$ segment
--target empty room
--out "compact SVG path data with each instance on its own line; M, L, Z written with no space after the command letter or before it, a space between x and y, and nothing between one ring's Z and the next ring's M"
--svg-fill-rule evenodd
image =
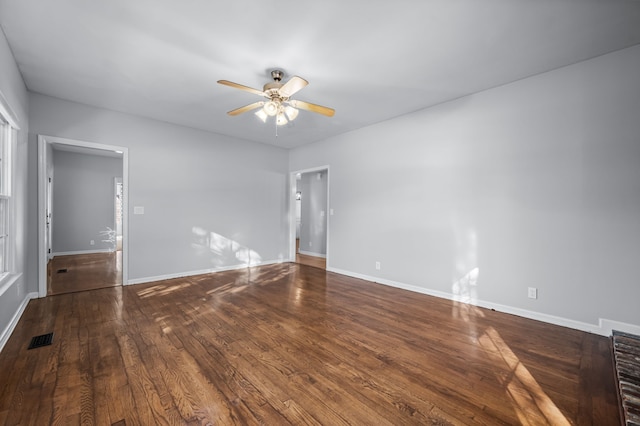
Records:
M351 1L242 0L231 2L0 0L0 424L198 425L403 425L640 425L640 34L640 0Z

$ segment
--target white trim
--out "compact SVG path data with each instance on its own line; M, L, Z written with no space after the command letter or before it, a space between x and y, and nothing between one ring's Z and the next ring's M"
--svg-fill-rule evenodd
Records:
M108 249L98 249L94 250L81 250L77 251L59 252L52 253L51 257L61 256L76 255L90 254L109 253L114 253L115 251L116 250Z
M21 130L18 124L18 118L8 102L0 90L0 114L8 123L12 127L17 130Z
M38 298L38 293L33 292L25 295L25 297L9 323L0 336L0 352L2 350L9 339L12 333L17 325L29 302L32 299Z
M49 255L45 246L46 218L46 211L47 165L47 157L46 148L47 144L58 144L110 151L122 151L123 177L123 203L122 256L122 281L125 286L128 282L128 225L129 161L129 151L127 147L103 144L45 135L38 135L38 292L40 297L45 297L47 293L47 279L46 269Z
M327 221L326 238L326 255L324 256L327 260L327 266L329 265L330 243L330 223L331 219L330 198L330 188L331 174L329 165L293 171L290 172L290 177L289 184L290 188L289 203L289 262L295 262L296 250L296 190L297 184L296 175L313 172L327 171L327 196L326 217Z
M22 276L22 273L13 274L11 273L7 273L0 282L0 297Z
M46 141L43 136L38 135L38 179L37 177L38 207L37 225L38 233L38 289L39 297L45 297L47 293L47 265L49 258L48 248L46 244L46 215L47 203L46 194L48 182L48 178L46 164Z
M273 264L288 263L289 261L285 259L281 260L266 261L248 265L244 264L208 269L192 271L149 277L138 278L129 280L128 284L132 285L153 282L171 279L187 277L192 276L209 274L219 272L252 268L258 266L264 266Z
M326 258L327 257L326 254L322 254L318 253L299 250L299 253L304 255L318 257L322 258Z
M612 331L615 330L624 332L640 336L640 325L635 325L616 321L607 319L600 318L599 323L600 329L607 333L606 335L612 335Z
M327 271L393 287L427 295L455 301L467 304L510 314L530 319L570 328L605 336L610 336L613 329L633 334L640 335L640 325L635 325L600 318L598 325L573 320L561 317L490 302L479 300L471 302L459 300L456 296L451 293L443 292L417 286L357 273L336 268L327 268Z

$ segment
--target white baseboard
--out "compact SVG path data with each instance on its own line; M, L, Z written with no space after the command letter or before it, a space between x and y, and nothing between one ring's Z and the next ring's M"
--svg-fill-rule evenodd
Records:
M613 330L623 331L631 334L640 335L640 326L600 318L598 324L592 324L556 316L505 305L480 300L472 301L467 301L461 300L453 294L429 289L385 279L352 272L335 268L327 268L328 271L385 285L432 296L455 301L498 311L526 318L544 322L604 336L610 336Z
M281 260L265 261L249 265L245 264L235 265L209 269L183 272L158 276L147 277L132 279L128 279L127 285L132 285L178 278L193 276L226 271L244 269L259 266L289 262L289 260Z
M317 257L324 258L326 258L326 254L322 254L318 253L299 250L299 253L305 255Z
M9 339L13 331L17 325L29 302L32 299L38 298L38 292L33 292L25 295L25 297L9 323L6 327L2 332L0 336L0 352L2 350Z
M607 335L611 335L613 330L621 331L624 332L640 336L640 325L636 325L605 319L600 319L599 324L602 330L608 333Z
M60 252L56 252L51 254L51 257L61 256L74 255L90 254L107 253L111 253L115 251L116 250L108 249L97 249L95 250L86 250L76 251Z

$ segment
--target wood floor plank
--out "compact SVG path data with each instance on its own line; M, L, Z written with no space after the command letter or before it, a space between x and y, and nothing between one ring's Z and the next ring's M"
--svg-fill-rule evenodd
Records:
M620 423L608 338L355 279L298 264L279 264L137 285L63 294L31 301L0 356L0 424L9 424L205 424L369 424L500 425L529 424L616 425ZM31 336L54 331L53 345L26 351Z

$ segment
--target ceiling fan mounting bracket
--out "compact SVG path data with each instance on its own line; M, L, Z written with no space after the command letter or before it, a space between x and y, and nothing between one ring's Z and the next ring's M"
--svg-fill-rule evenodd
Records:
M274 81L279 82L281 81L284 75L284 72L281 70L277 70L277 69L271 71L271 75Z

